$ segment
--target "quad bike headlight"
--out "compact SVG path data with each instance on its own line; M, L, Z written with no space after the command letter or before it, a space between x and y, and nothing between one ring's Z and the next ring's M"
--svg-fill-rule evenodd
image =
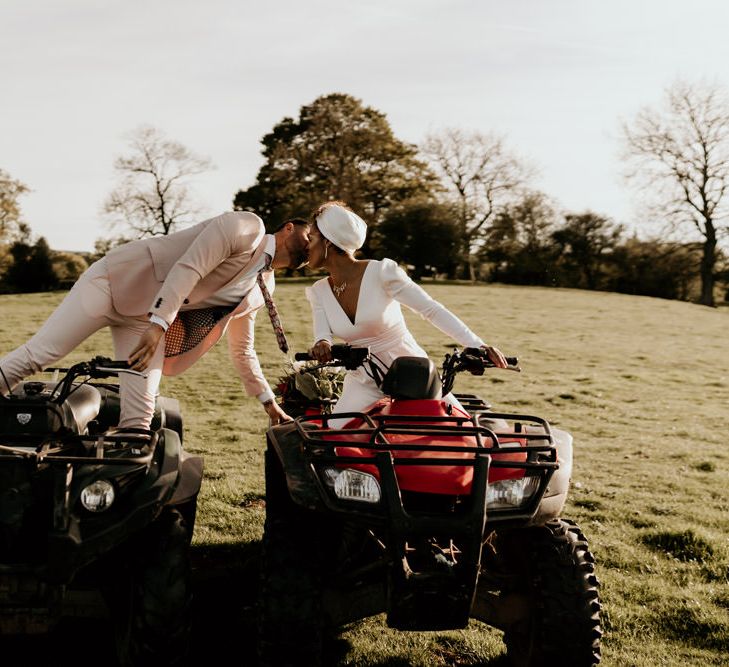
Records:
M115 497L114 487L111 483L105 480L97 480L84 488L81 493L81 502L84 508L91 512L102 512L108 509L114 501Z
M539 477L526 476L519 479L502 480L489 484L487 488L487 509L504 509L520 507L532 497L539 487Z
M377 480L373 475L350 469L326 468L324 472L324 479L340 500L351 500L369 503L378 503L381 498L381 490Z

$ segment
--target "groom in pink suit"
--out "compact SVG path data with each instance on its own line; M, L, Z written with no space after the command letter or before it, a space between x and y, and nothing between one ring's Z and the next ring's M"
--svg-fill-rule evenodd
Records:
M201 357L227 330L230 354L248 395L257 396L273 423L288 419L276 403L270 387L262 373L253 344L255 315L264 304L263 290L274 291L273 268L297 268L306 262L309 224L299 219L286 222L273 234L266 234L262 220L252 212L228 212L174 234L134 241L115 248L89 268L34 337L0 360L0 391L7 391L25 378L62 358L98 329L110 326L116 358L128 358L134 370L145 371L147 376L120 375L121 412L119 428L149 428L161 375L178 375Z

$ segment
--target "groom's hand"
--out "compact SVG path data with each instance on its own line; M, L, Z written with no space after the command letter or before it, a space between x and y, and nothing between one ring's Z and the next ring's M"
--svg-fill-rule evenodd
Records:
M280 406L273 400L268 400L262 404L264 409L268 415L272 426L285 422L292 421L292 418L282 410Z
M163 328L157 324L151 323L141 336L137 345L130 354L128 359L131 369L141 372L146 370L165 332Z
M320 340L309 350L309 354L319 363L324 363L332 361L331 344L325 340Z

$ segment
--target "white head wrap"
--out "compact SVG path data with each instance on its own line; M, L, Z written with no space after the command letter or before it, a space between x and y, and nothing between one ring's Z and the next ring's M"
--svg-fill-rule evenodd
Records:
M319 230L324 237L343 250L353 252L364 245L367 229L367 225L358 215L338 205L330 205L315 219Z

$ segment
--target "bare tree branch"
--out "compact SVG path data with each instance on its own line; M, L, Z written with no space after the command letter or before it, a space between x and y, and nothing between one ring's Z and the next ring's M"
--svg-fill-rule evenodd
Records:
M0 168L0 241L4 240L18 230L19 226L22 222L22 216L19 202L19 198L24 194L29 193L29 188L19 180L12 178L10 174Z
M113 227L121 224L129 228L139 237L170 234L178 226L191 221L199 211L194 205L186 183L188 179L211 168L210 161L193 153L183 145L168 139L158 130L149 126L141 126L129 134L130 153L116 158L113 166L120 176L120 183L108 197L103 209Z
M714 305L713 296L717 255L717 238L723 236L729 228L729 201L726 196L729 185L729 97L726 90L716 85L705 83L694 84L678 81L666 91L665 103L660 109L648 108L641 111L630 124L623 124L624 156L628 162L627 178L663 216L667 223L677 228L688 226L696 231L703 240L701 266L702 287L701 302L707 305Z
M494 134L484 134L477 132L469 132L456 128L448 128L428 135L420 148L422 153L429 161L440 178L444 190L448 193L460 215L458 222L463 244L464 257L471 266L471 277L474 277L472 256L480 239L497 210L511 200L530 177L532 170L512 155L506 148L502 137Z

